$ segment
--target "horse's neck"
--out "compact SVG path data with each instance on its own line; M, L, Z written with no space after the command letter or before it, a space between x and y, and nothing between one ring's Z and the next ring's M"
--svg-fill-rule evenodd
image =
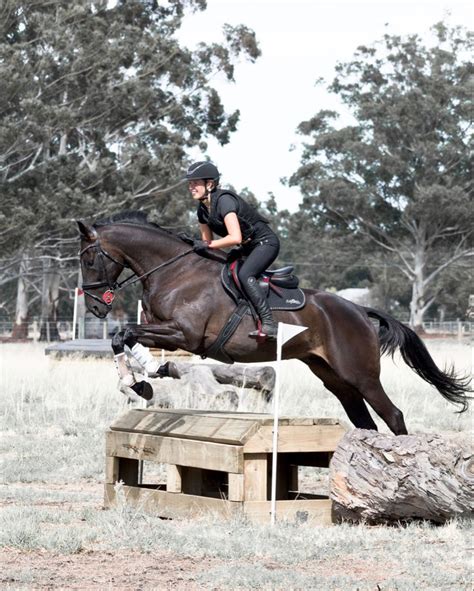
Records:
M121 228L107 238L120 253L123 257L127 265L137 274L142 274L174 257L185 250L185 245L176 240L171 236L169 237L155 230L146 228L139 228L135 231L128 228L125 229Z

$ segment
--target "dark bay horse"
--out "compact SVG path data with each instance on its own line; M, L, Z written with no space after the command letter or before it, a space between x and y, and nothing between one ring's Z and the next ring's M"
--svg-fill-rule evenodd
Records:
M111 311L113 291L120 287L118 279L124 269L130 269L141 281L143 288L143 308L148 324L132 327L133 338L143 345L172 351L179 348L195 354L202 354L213 344L227 319L235 308L235 304L222 288L220 278L222 263L199 256L180 238L154 224L134 221L132 217L90 225L78 221L81 237L81 262L87 309L97 317L104 318ZM369 413L367 404L382 418L394 434L407 434L402 412L390 401L380 382L380 356L400 350L403 359L418 375L431 384L450 402L460 405L462 413L468 406L469 379L454 375L454 371L442 371L437 367L423 343L416 333L386 313L354 304L332 293L305 289L306 305L301 310L274 312L277 321L310 327L283 346L283 359L301 359L340 401L352 423L358 428L377 429ZM248 333L255 328L253 318L247 314L225 346L227 353L237 362L262 362L276 360L276 344L272 342L259 343L249 338ZM377 320L377 328L371 319Z

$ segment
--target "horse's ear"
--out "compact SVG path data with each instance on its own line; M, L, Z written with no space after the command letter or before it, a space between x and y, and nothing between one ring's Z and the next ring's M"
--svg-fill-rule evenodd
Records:
M77 221L78 226L82 237L86 240L90 242L97 240L98 236L97 232L94 227L81 221Z

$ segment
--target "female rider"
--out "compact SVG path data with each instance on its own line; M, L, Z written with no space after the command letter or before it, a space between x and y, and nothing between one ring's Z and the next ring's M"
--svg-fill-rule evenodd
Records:
M258 276L269 267L278 255L280 246L279 239L269 226L268 221L242 198L231 190L219 188L219 172L216 166L210 162L196 162L189 167L186 177L193 199L199 202L197 212L202 240L195 241L194 250L201 253L208 249L219 249L238 245L242 247L242 254L246 257L240 267L238 275L241 286L254 307L261 321L261 329L249 333L250 337L264 336L269 340L275 340L277 335L277 326L264 294L257 281ZM220 238L213 240L213 234L217 234Z

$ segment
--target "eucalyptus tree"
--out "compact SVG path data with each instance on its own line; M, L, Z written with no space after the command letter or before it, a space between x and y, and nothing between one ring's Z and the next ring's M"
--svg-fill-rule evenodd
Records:
M230 81L234 80L234 65L238 59L256 60L260 52L253 31L242 25L224 26L222 43L201 43L192 51L179 43L176 35L187 12L205 10L205 0L116 0L56 0L3 0L0 9L0 186L2 196L0 219L0 247L5 255L18 254L18 265L27 251L46 256L45 262L72 256L72 251L64 241L75 233L71 221L77 217L99 218L121 209L150 209L165 224L186 221L183 190L179 184L189 149L198 146L204 150L209 135L225 145L238 122L239 111L228 113L210 80L218 72Z
M405 37L387 35L375 45L359 47L352 62L337 64L335 78L327 88L341 100L354 118L353 124L339 125L337 112L324 110L300 124L299 131L304 137L304 150L299 168L289 182L300 187L304 197L302 211L314 219L324 218L335 225L343 224L349 236L366 236L375 248L390 253L411 287L410 324L417 328L421 327L424 314L437 299L443 287L443 275L455 264L467 265L473 251L470 242L472 236L471 177L469 143L472 134L470 123L472 116L472 66L468 60L472 44L470 34L461 27L448 28L440 22L432 30L436 41L429 47L416 35Z

